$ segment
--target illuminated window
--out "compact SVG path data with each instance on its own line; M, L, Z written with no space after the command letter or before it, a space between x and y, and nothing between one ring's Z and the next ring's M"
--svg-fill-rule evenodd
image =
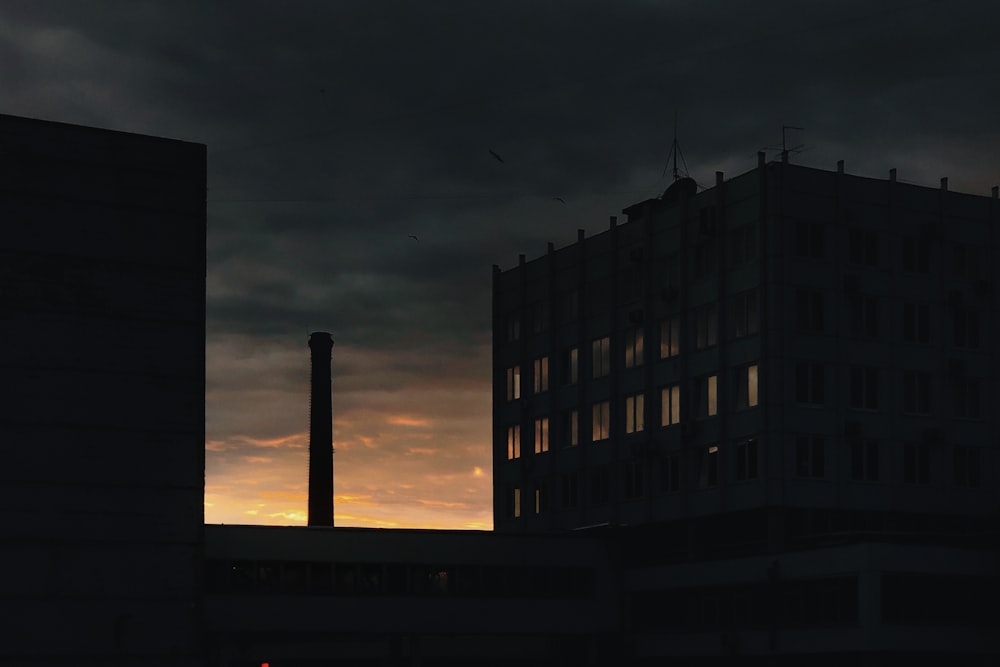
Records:
M610 341L609 337L604 337L593 341L593 367L593 377L598 378L603 377L608 375L610 371Z
M736 448L737 466L736 477L739 481L754 479L758 477L758 442L756 438L753 438L737 443Z
M512 460L520 457L520 426L518 425L508 426L507 433L508 455L508 460Z
M568 446L574 446L578 445L579 439L579 415L577 410L572 410L567 413L566 433Z
M549 417L536 419L534 423L535 431L534 450L536 454L549 451Z
M514 518L519 518L521 515L521 488L514 487L512 495L512 506L513 514Z
M735 410L741 410L750 408L758 405L758 366L754 364L735 369L736 401Z
M548 355L534 360L533 365L533 373L534 393L540 393L548 390L549 386L549 360Z
M520 389L520 366L514 366L506 369L506 381L507 391L506 396L508 401L520 399L521 394Z
M579 356L579 351L578 347L572 347L567 350L565 358L565 366L564 381L568 384L574 384L578 382Z
M758 291L754 289L733 296L733 311L732 334L734 338L739 338L757 334L759 329Z
M537 515L546 511L548 502L548 491L544 483L539 482L534 491L534 513Z
M676 424L680 422L680 389L679 384L661 388L661 426L666 426Z
M644 430L644 394L636 394L626 397L626 433L640 432Z
M642 327L633 327L625 331L625 367L630 368L642 365L644 352L644 336Z
M680 322L679 317L674 316L666 319L661 322L660 333L660 358L664 359L676 356L680 353Z
M718 409L718 388L716 375L712 375L698 378L698 415L703 418L707 417L716 416Z
M695 309L695 337L696 349L704 349L713 346L717 344L717 335L718 317L716 304L712 303Z
M592 405L593 426L592 431L592 439L594 442L609 439L610 427L610 405L609 400Z

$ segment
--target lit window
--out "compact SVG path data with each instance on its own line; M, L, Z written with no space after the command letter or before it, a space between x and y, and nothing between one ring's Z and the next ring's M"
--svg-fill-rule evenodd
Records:
M593 405L592 410L593 417L592 440L597 441L608 439L610 432L610 405L609 401L604 401Z
M565 358L565 368L564 379L567 384L574 384L578 382L579 356L579 349L576 347L572 347L567 350Z
M513 506L513 514L514 518L519 518L521 515L521 492L520 488L514 487L512 496Z
M549 358L545 356L534 360L533 365L533 372L534 393L540 393L548 390L549 386Z
M518 365L506 369L506 383L507 391L506 396L508 401L520 399L521 394L520 387L520 366Z
M610 341L609 337L604 337L593 341L593 378L599 378L608 375L610 371Z
M626 397L626 433L640 432L644 430L644 394L636 394Z
M578 445L579 431L579 416L577 410L571 410L567 415L566 434L567 432L567 442L568 446L574 446Z
M676 385L661 388L661 426L666 426L676 424L680 422L680 387Z
M642 327L634 327L628 329L625 333L625 367L630 368L642 365L644 353L644 336Z
M718 396L717 375L713 375L698 378L698 399L699 401L697 413L701 418L715 416L718 410L718 406L717 402Z
M520 457L520 426L518 425L508 426L507 433L508 455L508 459L512 460Z
M549 451L549 417L536 419L534 423L535 427L535 431L534 450L536 454Z
M697 308L695 312L695 335L696 349L704 349L716 345L717 341L717 326L718 322L717 307L714 303Z
M740 410L747 409L758 405L758 366L755 364L747 366L741 367L735 370L736 398L736 404L735 409Z
M539 483L534 492L534 510L536 515L540 514L547 510L548 494L544 484Z
M664 359L676 356L680 353L680 326L679 317L671 317L661 321L660 354L660 358Z

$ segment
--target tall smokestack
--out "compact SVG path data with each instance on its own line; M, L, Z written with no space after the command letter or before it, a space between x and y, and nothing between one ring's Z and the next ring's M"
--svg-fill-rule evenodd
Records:
M333 526L333 446L331 376L331 361L333 342L330 334L325 332L313 332L308 339L311 351L311 392L309 461L308 526Z

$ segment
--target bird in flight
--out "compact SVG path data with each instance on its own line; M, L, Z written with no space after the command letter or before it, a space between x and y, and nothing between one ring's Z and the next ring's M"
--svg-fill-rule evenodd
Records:
M565 204L565 202L563 198L559 197L553 197L554 200L559 202L563 204Z
M489 152L495 159L501 163L504 163L504 160L495 152L491 149L490 148Z
M419 242L419 238L415 235L411 234L407 236L417 242Z

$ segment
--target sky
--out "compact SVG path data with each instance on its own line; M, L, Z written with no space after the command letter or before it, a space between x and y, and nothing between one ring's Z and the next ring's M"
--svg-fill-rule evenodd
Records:
M1000 4L990 0L869 0L476 2L100 0L0 0L0 112L205 143L208 147L205 522L296 525L306 520L310 331L332 333L336 525L491 529L491 267L512 268L521 252L531 257L608 227L608 218L635 202L660 195L672 179L668 164L676 115L683 170L703 185L753 169L758 150L777 158L785 125L792 162L830 170L843 158L848 173L883 178L895 167L901 180L934 187L947 175L950 189L984 195L1000 181Z

